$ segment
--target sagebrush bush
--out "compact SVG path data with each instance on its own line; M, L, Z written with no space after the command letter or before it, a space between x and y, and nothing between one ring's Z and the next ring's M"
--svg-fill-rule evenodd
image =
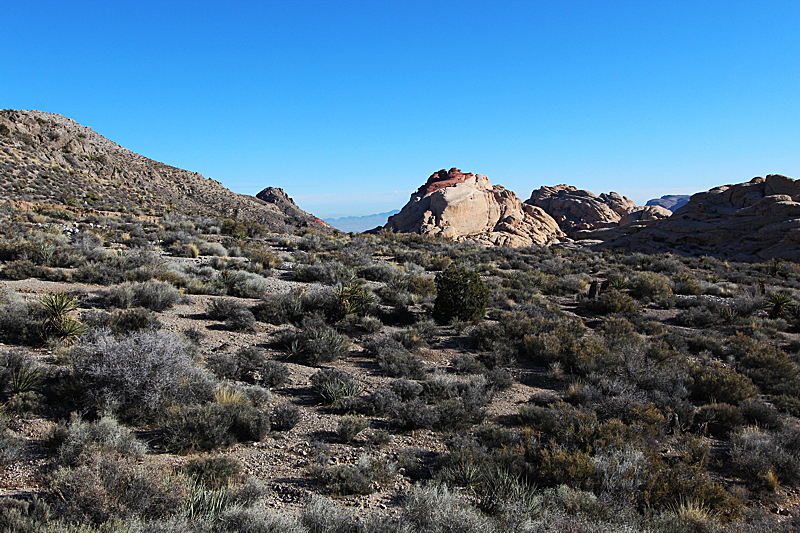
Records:
M214 389L210 378L198 370L187 353L185 344L172 334L157 332L138 332L119 339L104 335L74 347L72 355L76 384L84 390L93 407L100 409L110 408L125 419L140 419L151 420L160 415L169 403L182 404L210 398Z
M98 453L115 453L135 460L141 458L147 450L147 446L135 438L131 431L124 427L119 425L113 417L105 416L94 422L87 422L75 416L68 424L56 428L52 437L56 442L61 441L58 451L60 458L66 465L73 466L86 460Z
M194 405L171 410L164 427L165 439L169 448L177 453L196 450L210 450L230 445L237 442L260 441L270 429L270 418L246 401L233 401L229 403L210 403L202 405Z
M340 441L344 443L350 443L358 434L369 426L369 421L360 416L354 415L347 415L340 417L337 429L337 435Z
M135 307L141 307L160 312L172 307L181 299L180 293L171 283L155 280L149 280L145 282L126 282L109 289L107 300L110 305L124 309Z

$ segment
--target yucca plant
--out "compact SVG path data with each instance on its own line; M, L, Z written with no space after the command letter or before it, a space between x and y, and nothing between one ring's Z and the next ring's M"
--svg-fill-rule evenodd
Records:
M69 316L69 313L78 308L79 303L73 296L66 292L59 292L59 293L44 295L39 299L39 303L43 308L45 316L42 326L42 336L45 340L50 337L55 337L60 340L70 342L85 333L85 326L77 320Z
M28 392L40 384L42 380L42 375L41 370L31 363L26 363L13 368L10 373L11 391L11 395Z
M797 305L791 295L788 291L777 291L767 295L763 304L763 309L767 311L770 318L780 318L787 317L790 313Z

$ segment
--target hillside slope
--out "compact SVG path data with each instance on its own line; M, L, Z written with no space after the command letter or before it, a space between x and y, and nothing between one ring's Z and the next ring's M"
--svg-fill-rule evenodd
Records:
M158 215L174 210L187 214L203 214L257 221L271 228L280 229L287 225L325 227L324 223L295 206L290 210L283 209L280 203L265 202L257 198L232 192L220 183L199 174L154 161L131 151L66 117L39 111L1 110L0 115L0 187L5 198L36 203L50 202L110 211Z

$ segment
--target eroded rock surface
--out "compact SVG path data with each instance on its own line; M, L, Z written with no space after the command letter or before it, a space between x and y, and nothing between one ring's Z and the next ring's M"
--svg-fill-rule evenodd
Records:
M612 227L619 225L623 219L630 220L639 220L635 215L628 215L639 210L633 201L614 192L597 195L589 191L579 189L573 186L563 184L555 186L544 186L534 190L529 199L524 203L541 208L556 220L562 230L572 238L578 231ZM660 212L648 211L640 213L640 217L651 217L660 216Z
M601 238L605 241L600 247L622 248L647 253L672 251L694 255L706 254L748 261L776 258L800 262L800 182L782 175L769 175L765 178L759 176L746 183L721 186L692 196L687 204L676 211L670 218L629 224L613 230L584 232L582 237Z
M514 193L499 185L492 186L487 176L479 174L465 173L455 167L447 171L441 170L432 174L424 185L417 190L399 213L390 217L383 230L441 236L461 241L475 241L483 244L519 247L549 243L564 236L555 220L538 207L522 203Z

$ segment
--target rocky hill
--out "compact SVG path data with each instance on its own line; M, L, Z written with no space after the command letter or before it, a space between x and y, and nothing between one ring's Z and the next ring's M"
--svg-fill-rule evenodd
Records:
M582 231L613 227L641 220L649 220L668 217L672 213L660 207L638 206L626 197L613 192L596 195L590 191L577 189L576 187L563 184L555 186L544 186L534 190L529 199L524 203L539 207L555 219L562 231L572 238Z
M5 198L34 203L50 202L107 211L123 212L142 215L159 215L173 210L188 214L203 214L232 217L243 220L255 220L269 227L279 229L287 225L298 226L327 227L321 221L299 209L290 199L274 202L232 192L216 181L195 173L154 161L131 151L68 118L59 115L35 111L1 110L0 115L0 187Z
M391 217L382 229L386 231L440 236L462 241L471 241L489 245L497 245L518 247L549 243L564 236L555 220L539 207L522 203L513 192L499 185L493 186L485 175L461 172L457 167L447 171L443 169L431 175L425 184L418 189L399 213Z
M800 262L800 182L781 175L769 175L765 177L757 177L746 183L716 187L708 191L693 195L688 202L667 219L631 224L614 230L587 232L585 236L604 239L603 247L620 248L648 253L669 251L693 255L710 255L728 257L736 260L755 261L776 258Z

